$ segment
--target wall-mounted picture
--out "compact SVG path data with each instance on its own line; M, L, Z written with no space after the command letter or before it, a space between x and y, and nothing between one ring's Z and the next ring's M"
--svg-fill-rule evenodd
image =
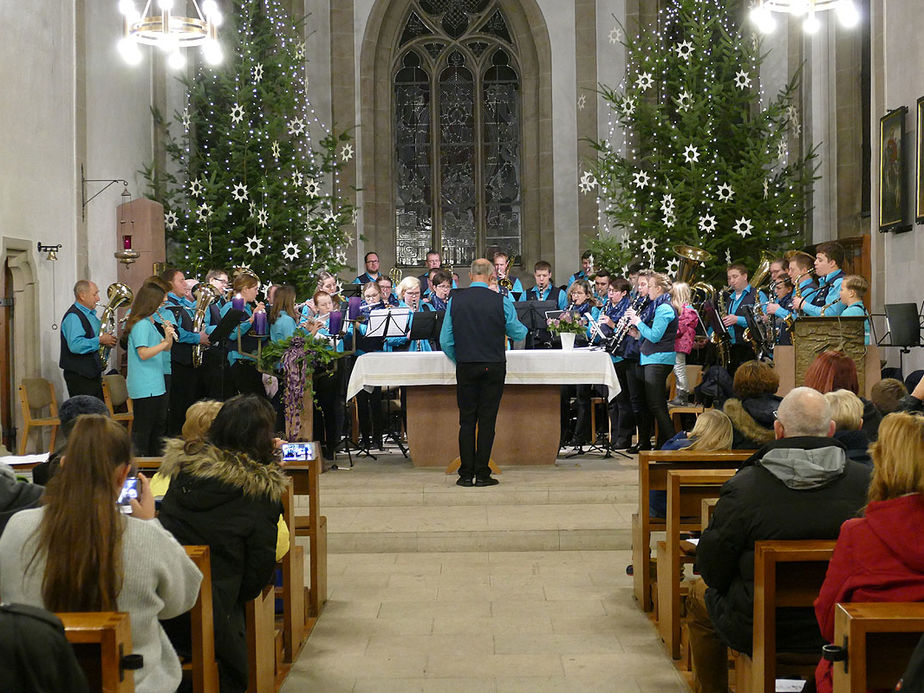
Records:
M880 119L880 159L879 192L879 230L883 232L894 230L904 225L906 167L904 159L904 126L907 107L903 106L888 113Z
M924 223L924 95L917 100L916 117L916 155L915 159L916 163L915 170L915 217L917 223Z

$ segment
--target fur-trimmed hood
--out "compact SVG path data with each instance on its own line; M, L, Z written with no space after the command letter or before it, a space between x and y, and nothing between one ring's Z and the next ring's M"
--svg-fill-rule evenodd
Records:
M724 403L723 410L731 421L736 433L735 437L736 441L743 438L754 443L758 447L774 440L775 436L772 423L767 427L758 422L748 410L746 403L736 398L730 398Z
M213 480L224 485L241 489L246 496L257 498L265 497L277 502L281 500L287 481L286 476L277 464L267 465L256 462L244 454L227 451L205 442L187 444L183 439L167 439L163 462L159 471L167 477L172 479L182 473L194 479L205 480Z

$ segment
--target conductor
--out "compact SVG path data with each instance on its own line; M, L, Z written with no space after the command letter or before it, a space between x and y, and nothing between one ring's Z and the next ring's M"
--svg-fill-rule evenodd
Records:
M500 482L490 474L489 461L495 434L495 424L506 376L505 335L515 341L524 339L528 330L517 318L513 303L488 287L495 274L494 265L487 259L481 258L473 261L470 272L471 284L469 288L453 290L440 334L440 341L444 352L456 365L457 397L460 424L459 445L461 463L457 486L494 486Z

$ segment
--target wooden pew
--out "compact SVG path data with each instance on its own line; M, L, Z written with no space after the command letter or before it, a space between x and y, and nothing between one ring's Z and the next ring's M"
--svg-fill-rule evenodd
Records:
M778 671L776 644L776 609L786 607L812 607L821 587L836 542L832 540L795 540L791 541L760 541L755 543L755 571L752 657L741 654L736 657L736 693L757 693L774 690ZM800 673L812 675L821 653L786 657L787 663Z
M120 612L60 612L55 615L62 621L68 642L72 645L78 660L85 673L90 690L105 693L130 693L134 691L134 678L132 669L141 668L141 655L132 655L131 627L129 614Z
M895 602L863 603L841 603L836 606L834 645L843 647L846 651L846 660L833 663L833 693L864 693L869 689L892 689L904 673L914 649L924 632L924 603L899 603Z
M319 488L321 467L320 455L316 455L314 459L303 465L288 464L283 470L293 478L294 495L307 495L309 500L307 515L298 514L294 515L294 530L290 527L294 536L307 536L309 540L309 618L306 624L307 634L310 632L327 599L327 517L320 515Z
M194 693L219 693L219 679L217 663L215 655L213 609L212 605L212 585L210 563L210 550L208 546L183 546L187 554L202 573L199 595L190 613L192 661L184 666L184 672L190 670Z
M290 531L290 543L288 552L277 566L282 572L282 586L275 591L283 600L283 623L285 662L290 663L295 661L307 637L305 601L304 548L295 544L295 533ZM296 527L293 484L290 476L290 481L283 496L283 517L290 530Z
M682 533L704 530L701 520L702 501L707 498L717 498L724 483L735 475L736 470L696 470L671 470L667 472L667 509L665 541L657 544L657 562L658 624L660 635L673 659L680 659L680 609L681 587L679 576L682 565L693 560L681 551L680 542Z
M275 627L275 588L271 585L264 588L263 592L246 604L246 617L249 677L248 693L274 693L276 668L275 663L274 631Z
M666 525L664 520L650 518L649 505L649 490L666 490L667 472L671 470L712 469L737 469L754 452L733 450L711 452L680 450L675 451L642 451L639 455L639 512L632 517L632 552L634 595L644 611L652 611L650 563L651 555L650 545L652 531L665 531Z

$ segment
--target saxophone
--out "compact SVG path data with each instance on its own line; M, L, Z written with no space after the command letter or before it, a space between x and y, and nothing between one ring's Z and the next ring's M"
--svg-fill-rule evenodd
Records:
M116 310L125 305L130 304L133 300L133 292L125 283L115 282L108 287L107 294L108 302L101 317L99 337L106 333L114 334L116 330ZM99 358L104 371L108 363L111 349L107 346L99 346Z

